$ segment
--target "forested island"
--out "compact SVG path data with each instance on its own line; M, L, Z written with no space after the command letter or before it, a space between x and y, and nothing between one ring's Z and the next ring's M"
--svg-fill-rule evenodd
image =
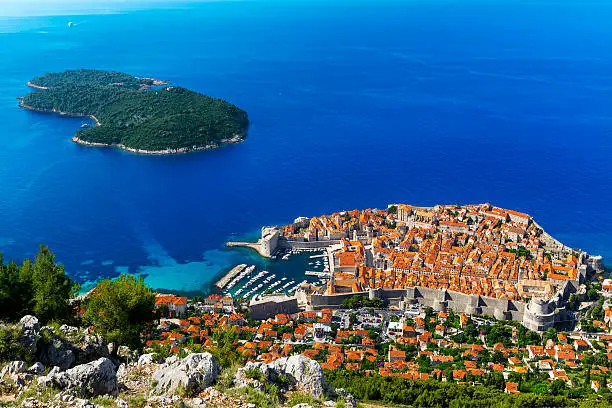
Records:
M221 99L210 97L181 87L169 86L166 82L150 78L141 78L118 72L80 69L42 75L28 82L28 86L37 90L21 98L20 106L28 110L80 117L91 117L96 125L80 129L72 139L76 143L92 146L113 146L139 154L175 154L215 148L227 143L238 143L246 137L249 123L247 113L241 109Z

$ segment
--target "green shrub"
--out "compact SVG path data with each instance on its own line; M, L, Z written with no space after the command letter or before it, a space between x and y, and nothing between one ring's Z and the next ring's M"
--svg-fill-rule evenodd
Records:
M463 407L484 408L537 407L573 407L577 405L575 401L562 396L527 394L514 395L505 393L495 387L473 386L467 384L447 383L435 381L414 381L399 377L365 376L356 373L343 370L335 370L333 371L325 371L325 377L329 386L336 388L344 388L358 400L373 401L379 401L395 405L402 404L416 408L423 407L449 407L456 408Z
M154 320L154 310L155 295L150 287L146 285L143 278L130 275L122 275L118 278L113 280L107 279L98 283L95 290L90 295L85 304L85 313L83 317L85 322L94 326L96 331L102 335L108 342L113 342L119 345L126 345L136 349L141 346L140 334L144 328Z
M10 321L15 321L27 314L32 314L36 316L43 322L48 322L53 320L70 321L73 317L73 310L69 303L69 299L73 296L78 287L65 273L64 266L56 263L54 254L45 246L41 246L33 261L29 259L24 260L21 265L11 262L5 265L2 254L0 252L0 319L6 319Z
M235 363L230 366L222 369L221 373L217 381L216 388L222 392L233 387L233 381L237 372L237 371L240 366L238 363Z
M105 396L100 396L93 398L91 401L92 403L106 408L113 408L117 407L115 400L113 397Z
M128 398L127 402L129 407L138 408L144 408L147 402L146 398L143 396L134 396L129 398Z
M297 392L293 392L285 405L292 407L299 404L308 404L314 407L321 405L321 400L318 399L309 394Z
M153 344L152 350L154 355L154 359L157 360L164 361L164 360L172 355L171 350L171 345L167 344L168 345L161 345L157 343Z
M244 371L244 374L246 378L257 380L261 380L262 379L262 375L261 371L257 368L252 368Z
M235 390L230 391L229 394L235 394L244 397L248 403L255 404L255 406L265 408L274 408L278 406L278 398L276 395L272 395L268 394L265 390L261 391L255 389L251 387L242 387Z
M25 360L29 362L31 361L31 356L26 351L24 347L19 343L20 335L20 329L4 327L6 328L0 328L0 362L7 362L17 360Z

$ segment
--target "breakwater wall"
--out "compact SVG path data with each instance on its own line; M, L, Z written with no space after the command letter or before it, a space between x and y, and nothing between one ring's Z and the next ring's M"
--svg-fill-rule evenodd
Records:
M258 252L260 256L264 257L269 258L270 256L264 253L262 247L260 243L244 242L231 241L226 243L227 248L228 247L239 247L248 248L254 250Z

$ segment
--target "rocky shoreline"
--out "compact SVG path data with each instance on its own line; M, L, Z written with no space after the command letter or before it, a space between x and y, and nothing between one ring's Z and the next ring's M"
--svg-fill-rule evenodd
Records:
M48 89L48 87L37 85L29 81L26 84L27 86L35 89L44 90Z
M221 146L229 144L236 144L243 141L244 137L240 135L236 135L230 139L223 139L220 144L213 144L202 146L197 146L174 149L152 150L138 149L127 146L123 144L110 144L95 142L91 142L80 139L78 136L74 136L71 140L73 142L84 146L93 147L102 147L117 148L132 153L142 155L169 155L184 154L220 148Z
M87 117L93 120L96 126L100 126L101 124L97 118L93 115L90 115L81 113L67 112L59 111L55 109L49 110L36 108L25 104L21 98L18 106L26 110L27 110L39 113L57 114L61 116L80 118Z
M237 144L245 140L245 135L236 135L229 139L224 139L218 144L211 144L203 146L196 146L173 149L171 148L159 150L149 150L133 148L122 144L110 144L86 141L81 139L76 135L71 138L71 141L83 146L94 147L104 147L117 148L132 153L142 155L169 155L184 154L208 150L216 149L228 144ZM26 105L21 98L18 105L25 110L41 113L57 114L63 116L80 118L87 117L94 121L95 126L101 126L100 122L95 116L81 113L67 112L59 111L55 109L49 110L41 109ZM47 89L28 82L28 86L39 89Z

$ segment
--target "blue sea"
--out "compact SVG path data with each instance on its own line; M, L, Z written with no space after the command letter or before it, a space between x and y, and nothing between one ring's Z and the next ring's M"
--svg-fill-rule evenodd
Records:
M116 276L122 272L141 273L154 288L186 293L208 292L212 280L238 262L255 263L289 274L301 274L304 265L294 262L265 262L249 251L224 249L225 240L256 237L261 226L291 222L296 217L403 202L418 205L489 202L531 214L549 232L566 243L612 260L612 3L608 1L412 0L400 1L283 0L279 1L158 2L79 6L78 13L50 2L23 12L0 3L0 67L0 250L8 260L33 256L41 243L49 245L71 276L88 287L99 278ZM162 157L142 157L114 150L80 147L69 140L82 121L19 110L16 98L28 92L25 82L42 73L78 68L109 69L158 78L229 101L248 111L252 125L245 143L203 153Z

